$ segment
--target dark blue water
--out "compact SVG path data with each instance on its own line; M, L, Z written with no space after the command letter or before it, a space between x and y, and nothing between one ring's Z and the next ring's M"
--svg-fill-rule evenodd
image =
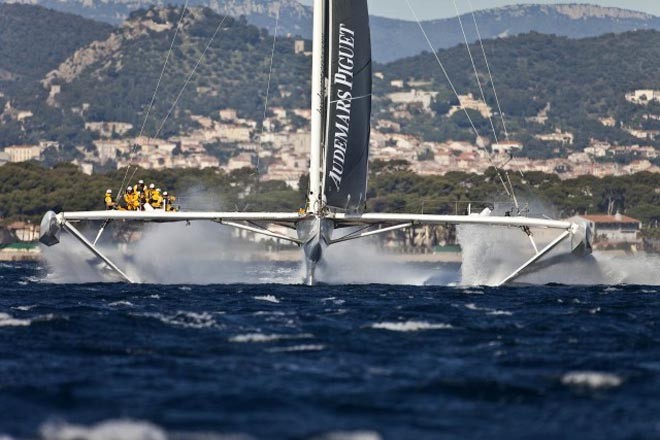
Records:
M655 287L526 287L497 289L382 286L205 286L48 285L37 282L41 272L36 265L14 264L0 267L0 437L50 439L115 439L130 440L251 438L262 439L583 439L660 439L660 289Z

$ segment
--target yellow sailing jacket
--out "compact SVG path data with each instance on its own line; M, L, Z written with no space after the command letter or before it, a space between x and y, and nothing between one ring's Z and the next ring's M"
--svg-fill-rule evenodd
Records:
M139 195L134 191L131 193L126 193L124 196L124 200L126 204L126 209L132 211L139 210L140 205L139 200Z

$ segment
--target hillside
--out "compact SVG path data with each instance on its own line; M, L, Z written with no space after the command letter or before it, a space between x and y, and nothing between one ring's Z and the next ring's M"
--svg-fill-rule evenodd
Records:
M660 17L621 9L579 4L541 5L529 4L477 11L476 16L484 38L512 36L532 31L576 38L596 36L611 32L619 33L633 30L660 29ZM225 2L204 2L200 0L192 0L188 3L193 6L208 6L221 14L228 14L236 17L245 16L249 23L272 30L278 10L280 15L280 24L283 34L299 35L305 38L311 38L312 10L295 0L229 0ZM406 15L400 19L390 19L372 16L372 26L375 60L382 62L388 62L428 50L427 44L410 16ZM134 10L162 3L149 0L33 0L38 4L118 25ZM424 22L424 26L435 48L449 48L464 41L457 19L451 18ZM471 42L477 39L470 15L463 16ZM184 0L173 0L167 4L182 5ZM423 18L425 12L421 9L416 12Z
M54 11L37 6L14 4L0 4L0 73L0 79L39 79L48 71L55 68L79 48L94 41L107 38L114 27L107 24L97 22L74 15Z
M558 131L574 133L575 142L562 148L581 151L592 138L627 145L641 142L624 129L660 130L660 105L637 106L626 101L625 95L635 89L660 89L660 31L640 31L578 40L534 33L503 39L488 40L485 44L492 66L498 91L512 136L525 144L525 153L535 158L545 158L566 153L533 136ZM77 145L91 146L92 134L84 129L84 123L110 121L129 123L136 127L128 135L137 135L159 77L181 9L169 8L135 12L125 25L112 31L107 38L82 47L48 73L41 68L26 76L34 79L30 87L20 88L12 95L14 106L33 113L33 117L20 121L14 112L0 124L0 146L51 140L72 148ZM191 116L217 116L218 109L235 108L241 117L261 122L273 39L268 33L239 19L224 18L207 9L196 8L186 15L147 124L145 134L154 135L189 76L190 80L161 134L166 137L180 134L198 125ZM384 76L375 82L374 125L383 119L395 121L403 131L430 141L465 140L474 142L474 138L460 114L447 118L447 110L455 103L434 57L427 53L376 67ZM309 108L311 58L302 54L294 54L294 39L279 38L275 50L269 107L281 106L288 109ZM438 52L461 94L480 96L465 47L459 46ZM402 115L385 95L400 90L390 85L394 79L418 85L408 87L439 94L430 111L415 111ZM190 76L208 42L221 22L221 27L195 73ZM496 104L487 77L483 76L489 106L495 110ZM475 120L483 136L489 132L489 121L475 115ZM613 118L618 123L608 128L598 121L603 118ZM486 69L481 56L476 56L478 68L483 75ZM40 50L55 51L59 49L44 41ZM20 46L7 56L19 60ZM545 122L534 121L541 113L548 117ZM473 54L480 54L480 47L472 46Z
M619 127L621 123L634 127L643 126L648 130L660 128L657 120L641 120L648 112L660 116L660 106L653 104L645 107L633 105L625 100L626 93L636 89L651 89L660 87L660 31L640 31L578 40L539 34L529 34L511 38L486 41L485 44L501 103L513 135L541 156L551 154L547 147L531 138L534 134L559 130L569 130L576 135L574 148L584 148L591 138L618 142L640 143ZM434 55L426 53L382 66L385 80L378 83L380 96L393 90L388 82L397 79L429 83L421 88L440 92L436 105L437 115L431 118L427 114L413 115L412 120L401 120L402 131L421 134L430 140L444 140L461 132L470 137L469 131L459 115L450 119L444 116L449 106L456 103ZM460 94L480 95L465 45L438 52ZM475 56L490 107L496 109L496 103L486 73L486 67L481 56ZM484 136L490 129L487 120L476 115L475 119ZM611 117L620 122L616 127L605 127L598 119ZM548 119L544 124L532 120L545 109ZM479 45L472 45L472 53L481 55Z
M56 69L47 74L40 94L23 96L22 105L36 114L24 131L35 137L54 130L58 140L65 143L90 141L80 138L83 124L90 121L122 121L140 127L162 69L181 10L169 8L135 12L122 28L113 31L107 39L80 49ZM266 32L237 19L221 17L208 9L195 8L188 13L179 32L145 133L154 134L176 100L185 82L189 81L168 121L164 134L171 135L191 126L190 115L211 115L224 108L236 108L242 116L261 121L263 109L273 38ZM310 57L294 54L294 40L280 37L275 49L270 105L293 108L308 107ZM0 142L15 143L16 139L0 131ZM48 93L54 86L62 90L45 103ZM218 32L202 59L202 54L217 28ZM194 74L192 69L202 60ZM280 86L287 93L279 93Z

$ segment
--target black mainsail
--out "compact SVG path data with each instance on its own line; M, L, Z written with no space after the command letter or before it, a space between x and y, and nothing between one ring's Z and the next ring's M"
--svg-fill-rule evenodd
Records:
M371 46L367 0L329 0L326 5L328 13L327 18L326 46L328 55L325 154L323 190L328 207L346 210L358 210L365 205L367 184L371 111L372 71Z

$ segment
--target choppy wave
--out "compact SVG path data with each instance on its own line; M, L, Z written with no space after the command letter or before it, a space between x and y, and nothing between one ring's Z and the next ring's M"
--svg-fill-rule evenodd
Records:
M616 388L623 384L623 379L615 374L589 371L577 371L573 372L569 372L562 376L561 383L564 385L583 388L596 389Z
M355 431L351 432L347 431L343 432L334 432L322 435L317 437L314 437L310 440L381 440L384 438L376 432L370 431Z
M140 316L149 317L160 321L165 324L184 328L199 329L218 327L218 324L213 315L213 314L206 312L199 313L193 312L179 311L173 314L155 313L150 313L139 315Z
M290 335L282 334L272 334L252 333L247 334L243 334L234 336L228 339L230 342L239 343L267 343L271 342L287 340L306 339L313 338L313 335L309 334Z
M487 315L492 316L512 316L513 314L512 312L501 310L493 309L485 307L478 307L475 303L471 303L464 306L469 310L486 312Z
M125 307L134 307L134 304L129 301L123 300L119 300L121 301L115 301L108 304L109 306L114 307L124 306Z
M222 434L203 432L193 433L181 432L169 432L157 425L149 422L126 419L108 420L89 426L70 424L62 421L46 422L40 429L40 440L252 440L253 438L245 434Z
M39 432L40 440L255 440L252 436L245 434L225 434L206 432L185 432L169 431L155 424L149 422L126 419L104 421L90 426L67 423L63 421L53 421L42 424ZM382 440L383 438L378 432L366 431L337 431L309 437L308 440ZM0 436L0 440L15 440L13 437Z
M261 285L165 286L17 284L36 270L33 265L0 270L4 278L0 303L0 413L0 431L18 440L189 440L232 439L225 431L243 433L258 439L405 439L436 440L438 432L452 439L487 438L529 438L542 432L549 438L656 438L660 401L652 396L660 384L660 326L660 298L654 287L619 286L615 288L552 286L485 287L465 289L428 286L303 286ZM484 414L497 414L497 423L484 423ZM270 296L281 302L276 304L253 299ZM466 289L480 294L466 296ZM617 420L615 436L611 420Z
M49 422L43 425L40 430L42 440L168 440L168 436L164 430L153 424L145 422L129 420L110 420L88 427L61 422Z
M40 315L26 319L17 318L9 314L0 312L0 327L25 327L29 326L33 323L37 322L50 321L56 319L56 317L54 314L50 314Z
M326 349L326 346L321 344L308 344L304 345L298 345L283 347L272 348L267 351L274 353L284 353L307 352L322 351Z
M263 301L273 303L278 304L281 302L273 295L266 295L264 296L255 296L254 299L259 301Z
M442 323L432 323L421 321L407 321L403 322L381 322L372 324L371 328L391 331L396 332L416 332L430 330L443 330L452 329L453 325Z

